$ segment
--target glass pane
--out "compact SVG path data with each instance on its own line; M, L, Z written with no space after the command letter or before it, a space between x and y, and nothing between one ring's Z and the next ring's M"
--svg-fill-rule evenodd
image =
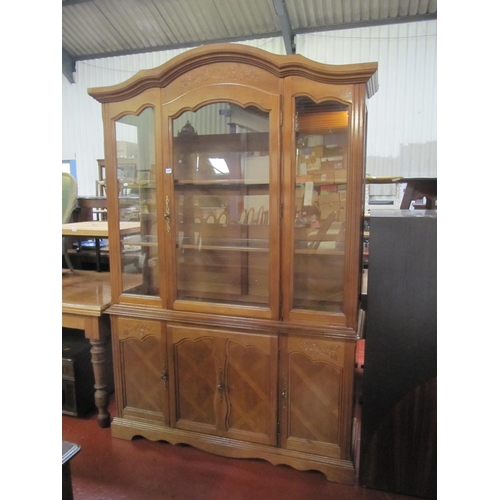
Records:
M232 104L218 103L208 105L195 112L185 112L174 120L174 169L176 236L177 299L182 299L248 305L269 305L269 119L268 114L252 107L244 108Z
M115 123L116 137L117 173L118 179L122 258L123 292L131 294L158 295L158 262L156 208L155 152L154 135L154 113L152 108L147 108L137 116L128 114Z
M294 277L293 308L340 313L343 307L344 268L344 249L346 214L348 139L348 106L332 101L317 104L308 98L302 97L296 99L296 177L295 206L296 210L294 234Z

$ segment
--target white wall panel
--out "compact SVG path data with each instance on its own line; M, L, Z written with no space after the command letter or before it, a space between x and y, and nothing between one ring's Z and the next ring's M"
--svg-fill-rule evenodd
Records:
M104 158L104 143L101 104L87 94L88 88L112 85L122 82L135 75L139 70L157 67L188 49L177 49L149 53L81 61L76 63L75 83L71 84L62 75L62 160L76 159L77 169L78 191L80 196L90 196L95 195L95 183L97 179L97 159ZM247 45L259 47L270 52L284 54L285 50L282 38L264 38L246 42Z
M423 22L325 32L297 36L297 52L316 61L331 64L344 64L368 62L378 62L379 91L368 101L367 173L373 176L406 176L410 177L437 176L437 83L436 79L437 21Z
M369 115L367 153L367 173L374 175L437 176L436 83L436 43L437 21L423 22L296 35L297 53L318 61L331 64L344 64L375 61L379 63L379 91L368 101ZM179 49L150 53L82 61L76 64L75 84L70 84L62 75L62 160L76 159L79 195L94 195L97 176L97 159L104 156L101 105L87 94L87 88L113 85L132 77L137 71L158 66L188 49ZM284 43L280 37L239 42L279 54L285 54Z

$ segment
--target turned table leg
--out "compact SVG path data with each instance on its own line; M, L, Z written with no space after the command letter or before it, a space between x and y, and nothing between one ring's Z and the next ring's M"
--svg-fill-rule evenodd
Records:
M98 423L101 428L110 427L110 414L108 410L110 388L108 384L108 374L106 368L107 358L107 344L106 340L100 340L90 339L91 349L91 358L95 381L95 403L98 410Z
M114 390L113 371L111 349L111 338L110 317L99 310L99 314L87 314L83 313L77 314L63 312L63 327L79 329L85 331L85 338L89 340L91 347L90 353L94 376L95 400L95 404L98 410L98 423L101 428L109 427L111 422L110 414L108 410L110 395Z

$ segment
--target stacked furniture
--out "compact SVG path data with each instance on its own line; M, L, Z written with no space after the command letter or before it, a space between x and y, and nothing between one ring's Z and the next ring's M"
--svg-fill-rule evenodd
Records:
M145 70L119 85L88 90L103 106L112 306L105 312L111 316L117 415L111 425L114 437L131 439L136 436L190 445L228 457L259 458L304 470L313 469L323 472L329 480L354 483L353 432L353 383L361 282L363 188L367 114L366 101L377 89L376 63L341 66L323 65L298 56L278 56L251 47L221 44L192 49L155 69ZM119 222L130 217L130 208L120 205L121 188L118 152L123 141L136 142L136 178L127 183L128 195L136 197L140 234L135 238L120 237ZM129 288L126 278L133 274L140 282ZM126 257L131 247L140 256L133 261Z

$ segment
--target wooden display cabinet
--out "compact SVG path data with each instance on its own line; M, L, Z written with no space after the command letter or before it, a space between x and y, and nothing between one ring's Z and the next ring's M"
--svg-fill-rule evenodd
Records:
M112 293L112 328L118 416L112 421L112 436L130 439L137 435L150 439L189 444L228 457L257 458L302 469L321 470L329 480L353 483L355 474L352 451L353 379L361 285L363 190L367 99L377 90L376 63L332 67L297 56L278 56L250 47L220 44L194 49L114 87L90 89L89 93L103 105ZM135 197L135 214L123 206L119 154L124 140L133 143L137 177L127 184L127 198ZM142 226L140 235L132 239L119 239L118 223L133 214ZM140 284L132 289L125 286L127 274L134 274Z

